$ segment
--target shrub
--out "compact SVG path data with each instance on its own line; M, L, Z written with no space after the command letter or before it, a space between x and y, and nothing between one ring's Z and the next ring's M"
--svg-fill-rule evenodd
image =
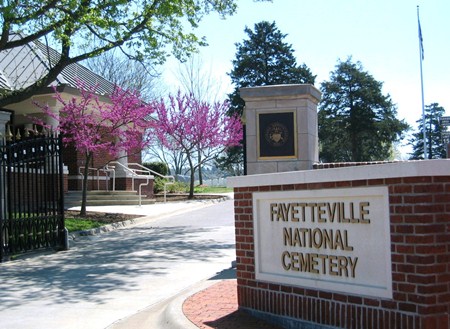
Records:
M176 181L175 183L168 186L168 190L169 189L171 193L186 193L189 191L189 187L187 183Z
M143 166L164 176L167 176L169 172L169 169L166 163L160 162L146 162L148 163L143 163Z
M169 180L165 179L161 178L162 177L155 176L154 184L153 186L153 190L155 194L160 192L164 191L164 183L165 183ZM170 184L167 188L168 191Z
M177 181L172 184L168 185L167 185L166 189L168 193L186 193L188 190L188 186L187 184L182 182ZM160 177L155 177L154 186L154 194L159 193L164 191L164 185L167 181L166 179L158 178Z

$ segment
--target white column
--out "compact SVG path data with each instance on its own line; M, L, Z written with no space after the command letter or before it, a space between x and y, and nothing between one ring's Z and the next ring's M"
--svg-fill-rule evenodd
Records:
M119 153L119 157L118 162L123 165L123 166L128 167L128 158L127 153L123 150L122 149ZM127 172L121 166L117 166L116 169L116 177L127 177Z
M10 119L11 113L9 112L4 111L0 111L0 132L4 137L6 130L6 123L11 120Z

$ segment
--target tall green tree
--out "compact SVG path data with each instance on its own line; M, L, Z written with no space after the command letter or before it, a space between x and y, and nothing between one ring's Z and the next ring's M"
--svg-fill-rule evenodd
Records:
M318 118L319 122L320 159L324 162L371 161L385 160L391 157L394 143L402 138L404 132L409 128L406 122L396 119L397 111L389 95L382 95L382 82L376 81L373 76L366 72L360 62L353 63L350 57L345 62L339 61L335 69L330 75L330 80L321 83L322 98L319 108Z
M428 159L446 158L446 146L442 138L442 132L446 130L443 126L440 121L446 110L437 103L432 103L432 104L425 106L425 129L427 141L427 153ZM414 151L410 154L410 159L424 159L424 142L423 138L424 126L422 118L416 121L418 125L418 130L412 134L412 137L409 141Z
M242 114L244 102L240 97L239 89L243 87L250 87L283 84L301 84L303 83L314 84L315 78L308 67L304 64L298 65L294 53L292 46L284 41L287 35L282 33L277 27L275 22L271 23L263 21L254 25L254 31L247 27L244 30L249 38L240 43L236 43L236 58L232 61L233 67L229 75L235 87L234 92L229 95L231 103L230 112Z
M113 49L118 48L130 58L143 62L147 61L154 65L162 62L171 51L179 59L196 50L199 45L206 45L205 40L192 32L204 16L212 11L217 11L222 17L235 13L236 5L234 0L170 0L151 0L147 1L135 0L60 0L31 0L15 1L5 0L0 7L0 51L7 51L14 48L22 47L34 41L39 41L54 48L60 55L56 57L49 56L47 71L33 83L22 86L16 90L5 90L0 95L0 107L27 99L56 80L57 76L68 65L96 56ZM20 37L15 33L20 32Z
M271 23L263 21L254 25L254 30L247 27L244 30L248 37L241 43L236 43L236 58L232 61L233 67L229 75L235 88L233 93L229 94L230 106L229 115L237 113L242 116L244 106L244 102L240 95L239 88L283 84L304 84L302 83L314 84L315 78L308 67L304 64L298 65L292 45L285 42L287 34L283 34L277 27L275 22ZM239 163L243 165L243 145L230 149L226 157L222 157L218 162L220 167L225 170L232 168L234 172L239 172L235 165Z

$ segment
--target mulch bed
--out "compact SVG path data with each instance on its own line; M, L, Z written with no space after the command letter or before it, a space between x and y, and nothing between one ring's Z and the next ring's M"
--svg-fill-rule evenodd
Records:
M80 211L74 211L66 210L64 214L65 218L79 218L86 219L99 222L101 223L108 224L125 221L127 220L134 219L139 217L143 217L143 215L133 215L117 213L90 212L87 212L85 216L80 216Z

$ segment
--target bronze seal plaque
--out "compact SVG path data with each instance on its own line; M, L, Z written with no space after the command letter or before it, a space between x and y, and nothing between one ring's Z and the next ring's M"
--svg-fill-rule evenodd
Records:
M279 113L260 113L258 116L258 123L259 127L258 131L259 153L259 158L287 157L289 158L296 157L295 128L295 117L294 112L283 112Z

